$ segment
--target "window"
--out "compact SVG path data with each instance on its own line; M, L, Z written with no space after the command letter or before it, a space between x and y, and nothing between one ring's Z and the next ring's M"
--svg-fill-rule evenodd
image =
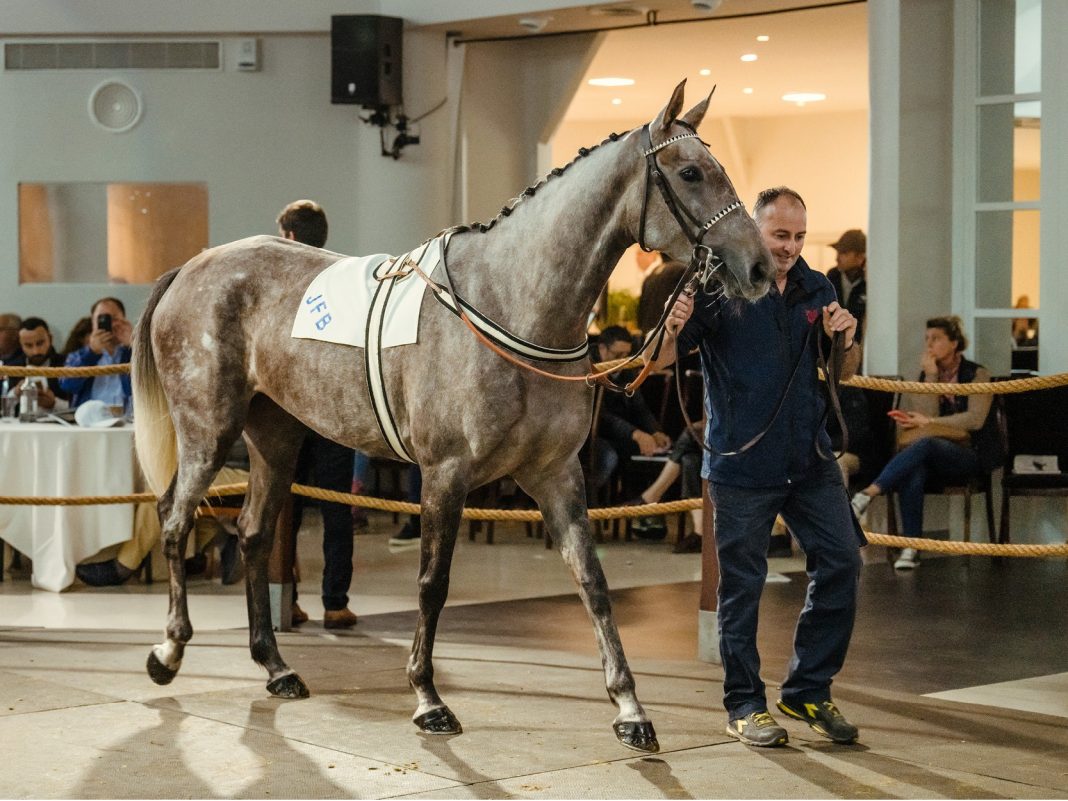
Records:
M208 246L208 195L206 183L23 183L18 186L19 216L19 283L150 283L173 267L179 266Z

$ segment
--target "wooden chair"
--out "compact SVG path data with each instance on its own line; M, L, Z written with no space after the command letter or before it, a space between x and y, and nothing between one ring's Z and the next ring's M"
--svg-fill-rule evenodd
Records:
M1006 448L1007 457L1001 481L1002 498L999 542L1010 543L1010 501L1013 496L1068 496L1068 418L1064 415L1068 402L1068 386L1031 392L1003 395Z

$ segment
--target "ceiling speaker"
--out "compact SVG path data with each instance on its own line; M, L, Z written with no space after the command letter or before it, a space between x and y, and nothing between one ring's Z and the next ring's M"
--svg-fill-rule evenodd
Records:
M104 82L95 87L90 96L88 107L90 118L98 125L109 132L116 133L128 131L138 123L143 113L143 102L139 92L124 82L112 79Z

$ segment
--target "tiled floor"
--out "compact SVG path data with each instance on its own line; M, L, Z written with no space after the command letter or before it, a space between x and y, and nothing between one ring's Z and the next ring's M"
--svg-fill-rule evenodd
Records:
M848 664L835 683L835 698L862 730L861 745L838 747L791 721L789 747L770 751L747 748L723 735L719 667L695 661L698 556L673 556L667 543L606 543L601 549L616 615L641 698L657 726L662 750L656 757L632 753L617 745L591 628L558 554L514 529L499 527L495 546L461 541L435 653L438 687L466 729L458 738L424 737L408 722L415 705L403 671L414 627L416 550L391 551L385 542L393 524L384 515L358 543L352 608L362 616L355 630L335 634L321 629L316 583L322 563L314 530L301 535L301 602L314 618L299 631L278 636L283 655L311 686L311 699L281 702L264 691L265 673L248 658L242 588L201 581L191 585L191 613L196 632L176 681L158 688L144 674L144 661L165 620L165 584L106 590L79 587L61 595L33 592L24 579L0 584L0 738L6 765L0 773L0 797L583 798L1068 798L1068 726L1064 721L1068 671L1068 633L1063 612L1068 598L1068 564L1063 560L930 559L912 574L897 574L878 558L864 568L858 621ZM806 588L800 559L772 563L786 580L768 584L762 605L760 645L771 699L787 662L793 625Z

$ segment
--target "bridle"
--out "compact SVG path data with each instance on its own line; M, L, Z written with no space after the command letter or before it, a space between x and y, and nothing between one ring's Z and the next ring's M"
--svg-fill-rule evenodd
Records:
M733 211L744 207L741 201L737 200L725 207L703 223L689 210L667 180L657 161L656 153L668 146L683 140L692 138L697 139L707 146L689 123L677 121L678 125L686 128L688 132L671 137L655 146L652 143L650 129L648 123L643 127L641 135L643 148L643 155L646 159L646 177L641 208L638 241L641 248L647 252L651 250L645 243L645 232L647 212L651 184L655 184L660 191L665 204L694 248L695 252L699 248L706 248L703 243L704 238L713 226ZM696 233L691 229L696 227Z

